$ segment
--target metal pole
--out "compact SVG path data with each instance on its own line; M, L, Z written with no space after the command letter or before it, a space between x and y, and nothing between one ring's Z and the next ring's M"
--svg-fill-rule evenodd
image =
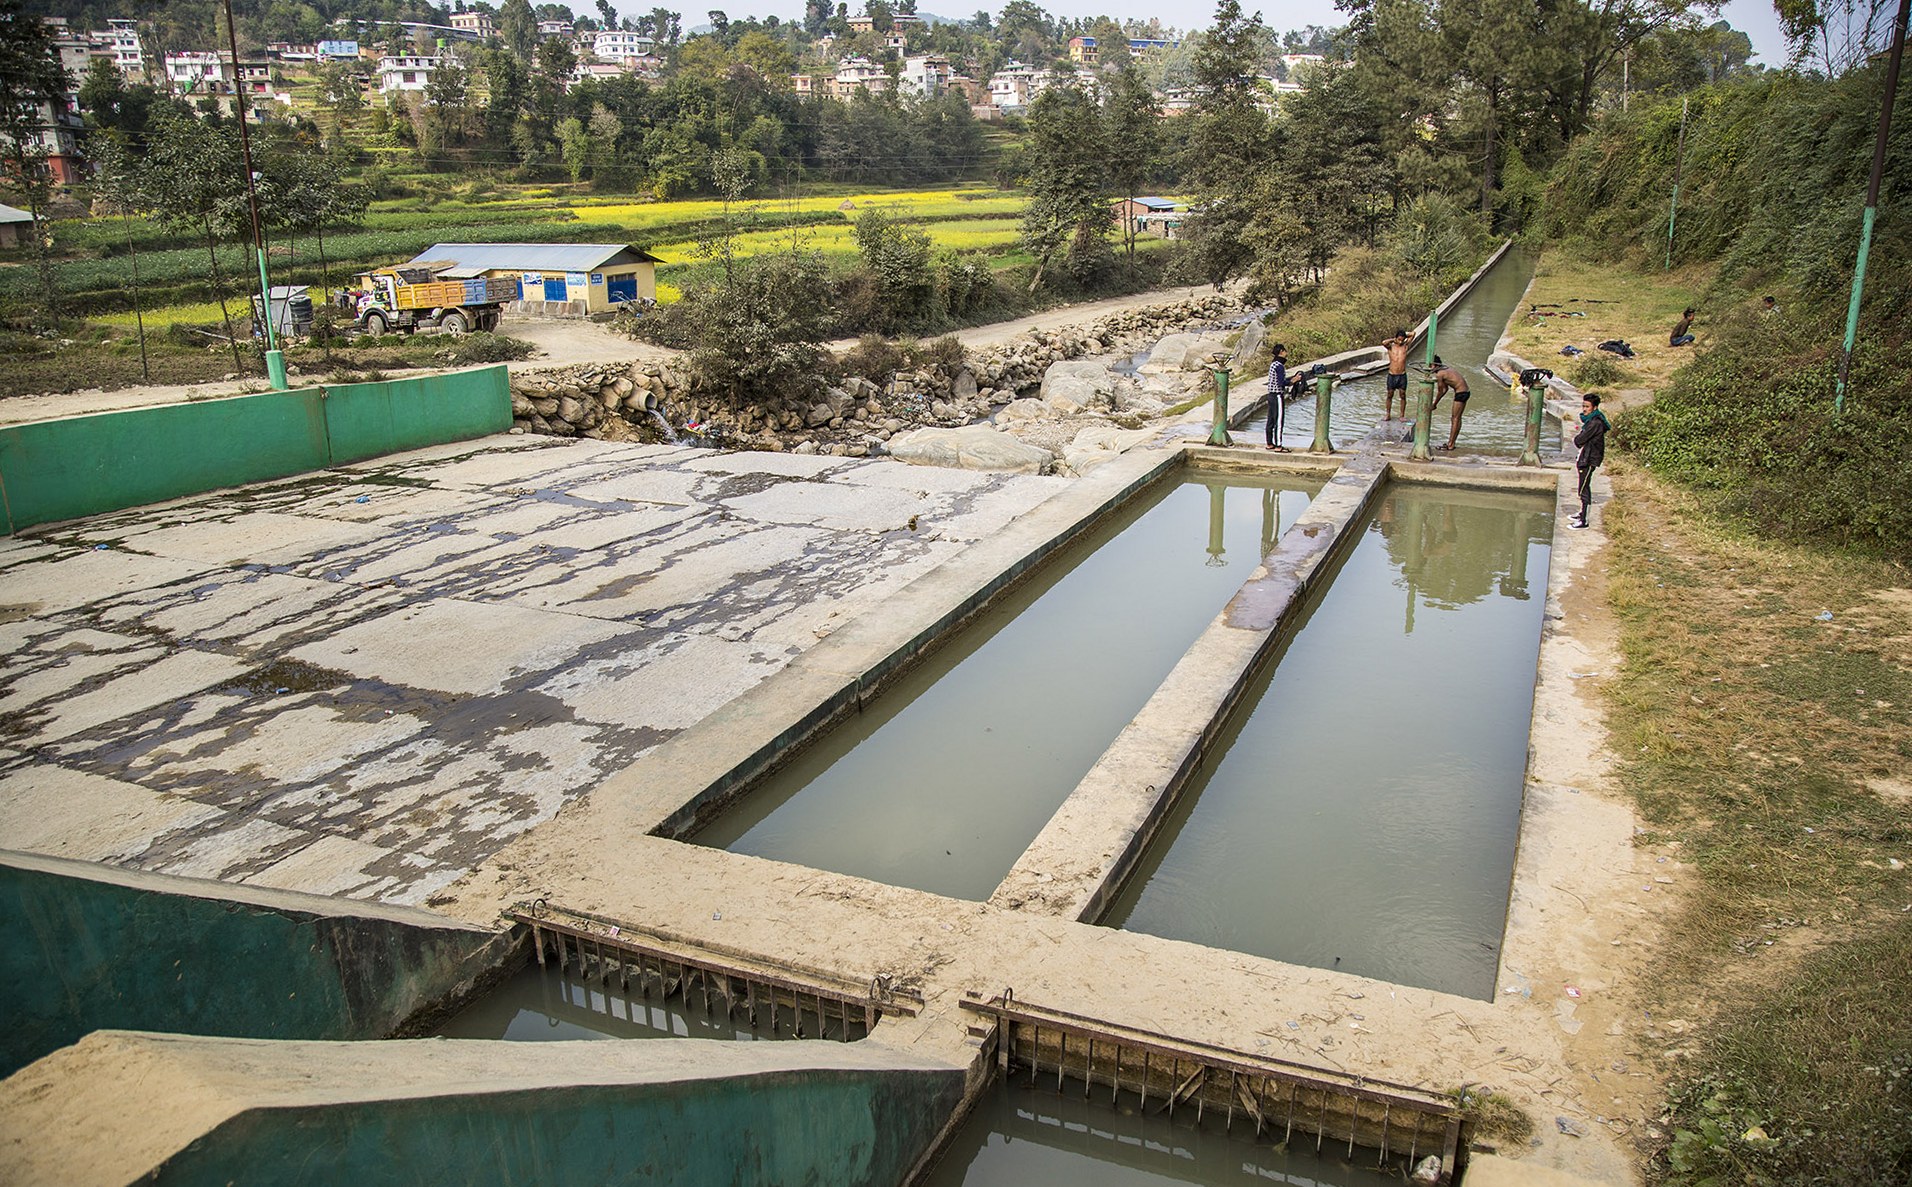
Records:
M250 151L243 83L237 47L231 0L223 0L233 72L234 111L238 122L248 197L248 203L261 289L260 293L267 348L265 359L270 382L275 390L285 390L287 386L283 354L278 350L273 324L265 249L256 192L254 167Z
M1540 434L1544 416L1544 384L1537 382L1526 390L1529 403L1523 452L1518 462L1520 466L1540 466L1539 446Z
M1676 162L1669 216L1668 241L1665 267L1667 271L1671 268L1678 194L1683 166L1684 139L1686 130L1689 100L1682 99L1682 115L1676 152Z
M1317 377L1315 383L1316 402L1314 436L1309 452L1315 453L1334 453L1330 435L1333 377L1324 374Z
M1874 225L1892 110L1896 97L1911 0L1901 0L1893 29L1893 42L1888 65L1862 224L1862 232L1846 323L1843 347L1835 391L1835 415L1842 414Z
M1431 396L1435 381L1431 373L1436 355L1436 343L1438 310L1430 314L1425 353L1426 364L1430 369L1430 375L1420 381L1416 399L1416 409L1410 460L1425 461L1432 460L1429 445L1432 411Z
M1230 372L1225 368L1217 366L1213 371L1216 387L1213 424L1207 443L1213 446L1229 447L1233 444L1229 429L1228 397ZM1271 393L1270 399L1280 399L1279 393Z

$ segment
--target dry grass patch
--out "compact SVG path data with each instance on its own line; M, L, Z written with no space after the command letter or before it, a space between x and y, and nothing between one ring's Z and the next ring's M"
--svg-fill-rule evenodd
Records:
M1908 574L1892 565L1752 539L1707 517L1696 500L1619 461L1608 516L1611 603L1621 625L1624 670L1610 692L1609 724L1621 774L1648 828L1642 843L1675 845L1698 876L1668 927L1670 959L1656 965L1646 992L1655 1016L1706 1017L1693 1064L1672 1068L1680 1086L1669 1110L1661 1174L1668 1183L1906 1182L1912 1161L1912 1003L1905 992L1912 952L1912 803L1880 792L1912 769L1912 668L1906 663Z
M1550 367L1588 390L1608 391L1621 388L1658 388L1693 355L1695 347L1669 347L1669 331L1685 306L1700 306L1695 332L1704 346L1709 312L1698 296L1712 285L1711 265L1685 266L1670 273L1643 276L1627 264L1602 262L1587 258L1591 248L1573 244L1550 244L1544 251L1510 335L1509 349L1539 366ZM1627 341L1637 353L1630 361L1596 349L1598 342L1616 338ZM1613 370L1582 385L1575 371L1593 361L1610 363ZM1590 353L1576 360L1560 355L1561 348L1570 344Z

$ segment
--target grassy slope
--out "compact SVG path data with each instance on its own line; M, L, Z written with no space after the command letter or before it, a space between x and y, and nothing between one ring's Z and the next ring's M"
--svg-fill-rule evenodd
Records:
M1663 1049L1648 1051L1674 1085L1651 1170L1668 1183L1904 1183L1912 1173L1912 1005L1904 991L1912 958L1912 782L1912 593L1902 568L1819 549L1760 542L1715 517L1705 504L1622 458L1613 458L1615 498L1605 510L1612 605L1620 625L1625 667L1610 694L1609 725L1623 785L1636 801L1651 843L1674 842L1699 877L1668 926L1674 958L1656 963L1642 992L1656 1018L1702 1018L1683 1059ZM1679 300L1680 281L1557 256L1544 265L1542 292L1598 298L1608 327L1656 326ZM1645 356L1637 371L1661 377L1672 353L1663 347ZM1531 337L1567 332L1550 323Z

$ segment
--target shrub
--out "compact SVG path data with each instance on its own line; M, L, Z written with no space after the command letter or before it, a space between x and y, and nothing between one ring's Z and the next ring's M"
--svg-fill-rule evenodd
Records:
M457 362L474 364L513 361L531 357L538 350L532 343L500 334L481 331L465 335L456 341L451 352Z
M1575 386L1583 390L1616 386L1626 381L1631 375L1613 359L1600 352L1590 352L1575 362L1569 377Z

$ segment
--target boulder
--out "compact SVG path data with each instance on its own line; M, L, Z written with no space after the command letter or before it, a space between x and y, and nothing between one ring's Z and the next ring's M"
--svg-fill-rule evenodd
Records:
M1266 342L1267 330L1259 318L1249 322L1244 328L1230 358L1231 370L1238 369L1258 352Z
M1079 361L1060 361L1051 365L1044 374L1040 388L1040 398L1058 411L1066 414L1098 403L1107 403L1114 386L1114 376L1104 363L1083 360Z
M978 382L974 373L966 367L956 375L951 391L953 396L960 401L967 401L975 398L978 393Z
M998 421L1006 423L1015 421L1041 419L1050 416L1053 411L1049 405L1040 400L1031 398L1020 398L1010 401L997 415Z
M893 438L888 444L888 453L900 460L911 464L940 466L979 471L1036 474L1046 473L1052 468L1054 459L1049 451L1030 445L983 425L958 428L925 428Z
M1222 348L1225 342L1218 336L1191 334L1171 334L1160 340L1139 370L1146 374L1160 374L1199 369L1207 364L1209 355Z

